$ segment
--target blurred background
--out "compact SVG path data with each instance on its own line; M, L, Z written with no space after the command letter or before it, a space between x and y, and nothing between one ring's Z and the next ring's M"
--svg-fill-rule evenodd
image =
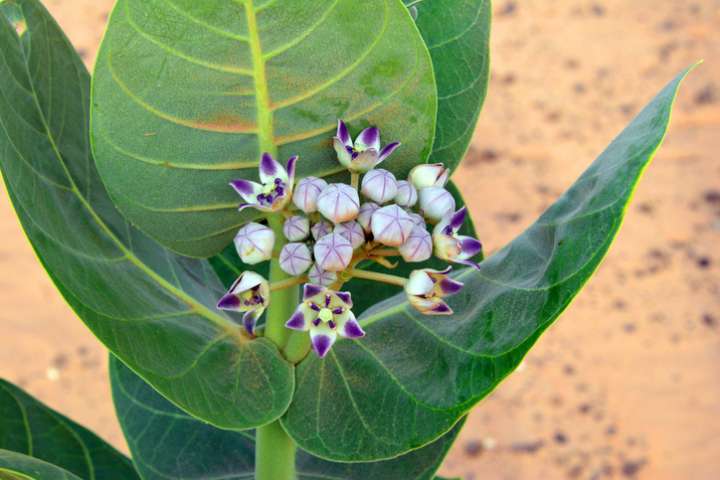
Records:
M463 191L487 251L493 253L525 228L573 181L627 123L681 69L703 57L706 61L683 86L667 140L637 191L625 225L605 262L572 306L544 336L515 373L472 412L464 432L445 463L442 473L472 480L584 479L713 480L720 478L720 163L720 0L679 0L496 0L492 40L492 77L489 94L469 154L454 178ZM0 374L125 450L123 439L113 412L106 371L106 352L66 305L35 258L6 196L0 197L0 339ZM112 0L44 0L91 68Z

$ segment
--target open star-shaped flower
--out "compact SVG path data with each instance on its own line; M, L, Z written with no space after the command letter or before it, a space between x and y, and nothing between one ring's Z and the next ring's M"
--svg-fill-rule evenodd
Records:
M259 168L260 183L242 179L232 180L230 184L246 203L240 204L239 210L252 207L262 211L269 212L278 211L284 208L291 199L294 184L295 168L298 157L294 156L289 159L285 168L268 153L264 153L261 157Z
M337 133L333 140L334 147L340 164L344 166L352 172L361 173L367 172L383 161L400 146L400 142L392 142L381 149L380 134L380 130L375 127L371 127L364 130L359 134L357 138L353 141L344 122L339 119L338 124Z
M357 321L351 310L352 306L352 300L349 292L339 292L317 285L305 284L303 294L303 300L286 324L287 328L300 331L309 331L313 350L321 358L325 356L335 342L338 336L346 338L355 339L363 337L365 333Z
M466 206L459 210L436 225L432 234L435 251L435 255L442 260L463 264L478 268L478 264L470 259L482 252L482 246L481 242L474 238L457 234L465 220L467 213Z

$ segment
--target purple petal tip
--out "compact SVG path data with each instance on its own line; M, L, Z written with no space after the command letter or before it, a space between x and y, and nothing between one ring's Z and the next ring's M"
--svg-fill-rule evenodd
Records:
M306 321L304 315L300 312L295 312L287 322L286 325L287 328L295 330L303 330L305 326Z
M323 287L318 285L310 284L305 284L304 287L303 293L303 297L306 301L307 300L311 298L320 293L323 289Z
M260 164L260 169L264 174L269 176L273 176L277 175L277 171L275 161L272 156L268 153L263 153Z
M365 333L360 326L355 320L349 320L345 325L344 329L344 333L345 337L353 339L361 338L365 336Z
M312 342L313 348L316 353L320 358L324 358L327 354L332 346L332 342L330 337L324 335L320 335L313 338Z
M353 304L352 303L351 293L350 292L340 291L341 292L336 292L337 297L342 301L349 307L351 308Z
M338 120L337 135L339 139L343 144L347 145L351 143L349 132L346 125L342 120Z
M226 294L218 301L217 306L218 309L227 310L232 310L236 309L240 307L240 300L234 295L230 294Z
M459 292L463 288L464 284L460 282L447 278L441 280L440 287L445 295L451 295Z
M243 179L237 179L239 180L234 180L230 182L230 186L236 190L239 194L249 195L253 193L253 186L251 182Z
M256 312L252 311L246 313L243 317L243 325L245 329L250 335L254 335L257 318Z

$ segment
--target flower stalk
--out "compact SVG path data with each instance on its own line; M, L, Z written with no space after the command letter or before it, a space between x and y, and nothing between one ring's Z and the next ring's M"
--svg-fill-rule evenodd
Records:
M364 279L403 287L407 284L407 279L399 276L364 270L357 269L353 269L348 272L352 278Z

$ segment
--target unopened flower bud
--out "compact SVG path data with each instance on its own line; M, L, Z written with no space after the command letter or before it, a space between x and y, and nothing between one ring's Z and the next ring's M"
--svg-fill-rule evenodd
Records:
M407 262L422 262L427 260L432 256L433 246L432 238L429 232L423 227L415 226L412 231L408 239L399 249L399 251L403 259Z
M425 220L423 216L413 212L408 212L408 214L416 225L425 229L426 229L427 225Z
M333 231L333 225L327 221L321 220L314 224L311 229L312 235L316 241L325 236L329 234Z
M280 267L287 273L294 276L298 276L307 271L313 263L311 253L306 244L302 243L288 243L282 248L279 258Z
M308 236L310 232L310 223L308 218L300 215L296 215L288 219L284 222L283 229L284 236L291 242L295 242L305 240Z
M444 187L448 179L450 171L440 163L434 164L424 164L414 167L409 174L409 180L418 190L429 187Z
M359 199L357 191L349 185L343 184L331 184L323 190L318 198L317 203L318 209L323 216L336 224L346 222L355 219L359 212Z
M274 232L268 227L258 223L250 222L240 229L235 237L234 242L238 254L243 262L249 265L253 265L271 259L275 240Z
M320 178L314 177L307 177L301 180L300 180L293 195L293 202L297 208L306 213L312 213L317 211L317 200L320 194L328 185L326 181Z
M344 271L349 265L353 255L353 247L349 240L337 233L332 233L319 239L314 247L314 254L317 264L322 270L336 272Z
M396 205L389 205L379 209L372 215L371 226L374 240L388 246L398 247L405 243L409 237L415 225L409 215L403 209Z
M455 209L455 200L450 192L441 187L427 187L419 190L419 196L420 208L425 218L433 222L438 222L448 215L452 214Z
M361 205L357 219L357 222L362 226L363 230L367 233L371 233L371 220L373 213L381 207L375 203L371 202L366 202Z
M394 198L398 191L396 177L390 172L383 169L374 169L366 173L363 178L361 191L365 197L378 203L383 204L389 202Z
M337 273L323 270L316 264L313 264L309 271L308 276L310 283L319 285L324 286L329 286L337 281Z
M450 270L449 266L446 270L440 271L428 269L416 270L412 272L405 286L405 290L409 303L419 311L424 314L429 315L451 315L454 311L444 302L443 297L454 294L460 291L464 284L449 277Z
M397 182L397 193L394 199L397 204L404 207L411 207L415 205L418 200L418 194L416 188L408 181L402 180Z
M361 225L356 221L353 221L339 224L335 227L334 232L339 234L347 239L352 245L353 249L357 249L365 243L365 233Z

